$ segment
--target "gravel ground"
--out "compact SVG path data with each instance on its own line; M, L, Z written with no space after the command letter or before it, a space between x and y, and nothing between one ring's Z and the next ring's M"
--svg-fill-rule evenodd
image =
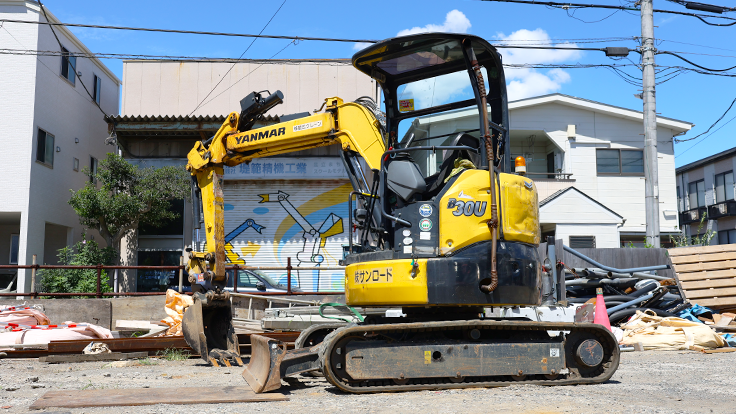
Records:
M341 393L321 378L299 377L292 379L278 391L289 397L291 401L281 402L226 404L173 405L70 409L49 409L48 413L233 413L248 412L281 413L295 412L304 413L328 412L335 413L474 413L478 412L559 413L736 413L736 353L706 354L691 352L650 352L623 352L619 369L608 383L596 385L551 387L524 385L487 389L482 388L444 391L423 391L387 394L353 395ZM136 361L112 364L106 363L44 364L34 359L16 360L4 359L0 364L0 413L27 413L31 404L48 390L72 389L155 388L241 386L246 384L241 375L243 367L213 368L202 364L200 360L172 361L151 359L149 364L141 364Z

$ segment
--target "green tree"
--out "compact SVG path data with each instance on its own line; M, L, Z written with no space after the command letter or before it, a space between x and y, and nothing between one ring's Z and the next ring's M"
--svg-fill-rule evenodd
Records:
M95 292L97 271L93 269L43 269L39 271L41 291L50 293L69 292ZM110 247L101 248L95 240L87 240L83 234L83 240L70 247L68 246L58 250L59 264L64 265L87 266L100 264L110 265L115 254L114 250ZM110 291L108 272L103 271L101 275L101 288L102 292Z
M190 198L189 175L183 167L168 166L160 168L147 167L142 168L129 162L116 154L109 153L105 160L100 161L98 171L94 172L86 168L82 171L92 179L83 188L77 191L71 190L72 196L69 202L79 216L81 225L97 230L106 242L108 247L114 248L113 264L118 265L120 261L119 244L126 233L142 224L158 227L179 216L169 210L170 200Z

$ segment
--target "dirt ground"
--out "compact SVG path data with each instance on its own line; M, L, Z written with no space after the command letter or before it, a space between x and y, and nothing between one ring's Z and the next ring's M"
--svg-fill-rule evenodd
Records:
M691 352L649 352L623 352L620 367L609 382L600 385L551 387L518 385L502 388L441 391L423 391L387 394L353 395L341 393L321 378L297 377L277 391L289 397L291 401L279 402L224 404L170 405L71 409L53 408L45 412L66 413L232 413L250 412L271 413L410 413L474 413L489 412L546 413L736 413L736 353L706 354ZM156 388L246 386L241 374L243 367L215 368L204 365L200 360L171 361L152 359L141 364L136 361L113 364L97 362L51 365L32 360L0 359L0 413L27 413L31 404L47 391L65 389Z

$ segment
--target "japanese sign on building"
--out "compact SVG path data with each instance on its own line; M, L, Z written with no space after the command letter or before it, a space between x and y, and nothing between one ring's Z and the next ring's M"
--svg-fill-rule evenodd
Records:
M348 177L341 159L336 157L285 158L271 157L272 158L255 159L248 164L244 163L234 167L224 167L225 179L272 179L276 180L293 179L347 179Z

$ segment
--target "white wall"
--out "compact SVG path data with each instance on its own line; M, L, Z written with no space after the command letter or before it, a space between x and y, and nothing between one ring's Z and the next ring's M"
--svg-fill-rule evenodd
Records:
M597 176L596 171L596 148L643 148L643 124L637 120L570 106L559 103L548 103L531 107L512 109L510 115L512 129L537 129L544 130L564 149L567 144L570 148L565 156L565 171L573 174L574 186L627 219L621 232L645 232L645 210L644 177L608 176ZM658 131L658 153L660 212L660 227L662 232L670 232L677 231L677 216L672 214L665 216L663 211L670 210L676 211L676 191L673 148L671 142L673 134L671 129L659 126ZM567 140L567 126L570 124L576 125L577 138Z
M617 225L613 224L557 224L555 234L556 239L562 239L564 244L569 245L569 236L596 236L596 248L616 248L620 247L620 238Z
M325 61L315 62L281 61L238 63L228 72L233 63L221 62L177 62L125 61L124 66L125 92L123 97L122 115L189 115L204 99L205 103L192 115L222 115L240 111L240 100L252 92L268 90L272 93L280 89L284 95L284 102L271 111L272 115L289 114L314 110L320 107L326 98L337 96L348 102L365 95L376 98L376 85L374 80L358 71L347 61ZM215 88L224 75L224 80ZM213 88L213 92L205 99Z
M21 211L19 264L31 263L33 253L38 255L38 263L45 263L45 245L46 223L68 227L75 240L79 240L82 230L78 217L68 203L71 188L76 190L84 186L86 178L81 172L81 168L90 164L90 155L102 160L108 151L114 151L114 147L105 145L104 140L107 136L107 126L102 114L84 89L78 78L74 86L61 76L61 56L24 56L0 55L0 133L4 146L5 161L0 164L0 173L13 179L12 185L0 186L1 211ZM10 48L37 50L60 50L49 26L5 23L0 31L0 43ZM93 73L102 78L101 105L107 114L118 114L119 80L98 61L78 58L76 66L82 73L81 81L93 92ZM0 7L0 17L9 19L44 20L36 3L20 1L14 2L4 1ZM54 153L53 168L36 162L36 144L38 127L54 135L55 145L60 151ZM55 27L56 33L65 48L73 52L88 52L81 42L65 28ZM21 271L19 275L19 290L30 288L30 279ZM72 170L74 156L80 160L80 172ZM53 245L59 245L59 240L53 240Z

